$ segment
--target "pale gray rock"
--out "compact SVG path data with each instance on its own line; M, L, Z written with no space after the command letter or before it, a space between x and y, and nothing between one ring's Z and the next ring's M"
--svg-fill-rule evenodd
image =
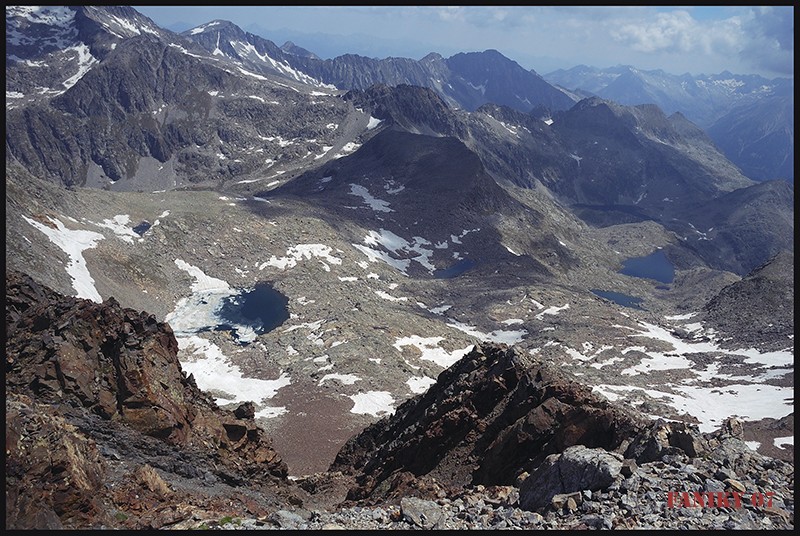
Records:
M611 485L621 473L622 459L620 455L600 449L590 449L582 445L577 445L566 449L561 455L552 455L529 477L524 481L520 490L520 506L525 509L535 510L544 506L557 494L603 489Z

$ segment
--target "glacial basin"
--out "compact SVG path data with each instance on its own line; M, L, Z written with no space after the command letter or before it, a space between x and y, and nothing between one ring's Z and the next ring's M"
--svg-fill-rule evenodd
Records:
M229 331L240 344L248 344L254 341L258 335L271 331L289 319L288 298L273 288L268 282L258 282L254 287L241 289L222 288L197 291L190 296L179 301L174 311L166 316L166 320L171 326L176 335L182 337L202 332Z
M270 284L262 282L256 284L252 290L244 290L239 293L223 298L221 306L217 314L221 322L217 329L235 329L242 332L242 327L248 327L259 335L273 330L289 319L288 298L273 288Z

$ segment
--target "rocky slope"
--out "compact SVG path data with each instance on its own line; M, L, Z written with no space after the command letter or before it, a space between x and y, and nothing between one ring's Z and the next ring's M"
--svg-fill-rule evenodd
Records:
M559 453L568 447L579 444L594 448L616 449L645 427L645 421L591 394L589 389L569 381L552 366L538 363L505 347L485 346L475 349L438 377L436 386L399 407L392 417L376 423L348 442L339 453L331 468L345 472L357 470L359 486L351 490L348 496L351 500L397 497L399 485L402 492L403 473L432 478L445 488L458 488L470 485L513 485L523 472L532 472L548 455Z
M411 82L420 86L375 86L342 95L291 62L320 60L289 53L224 21L214 21L179 36L165 30L155 31L135 12L83 8L67 9L54 18L23 10L7 21L13 43L25 43L25 59L8 56L14 70L10 78L6 144L8 159L34 174L71 187L84 186L122 191L157 191L181 188L221 188L244 195L274 187L326 162L349 155L380 130L391 125L413 133L456 137L477 154L496 182L533 189L543 185L542 202L552 194L592 225L612 225L653 220L683 236L694 238L685 221L699 228L702 215L686 214L685 204L707 201L751 184L697 128L680 115L666 116L653 106L624 107L602 99L587 99L565 111L553 101L539 102L533 115L501 105L518 106L501 94L502 87L529 101L544 90L541 79L491 51L420 61L420 77L385 80L390 83ZM745 274L787 245L785 237L794 234L784 221L764 213L765 226L756 226L757 239L736 243L732 233L717 232L713 241L689 241L699 257L712 268ZM52 86L46 76L64 77L48 58L55 52L45 46L52 30L88 50L98 50L61 90L42 93L28 91L22 81L32 79L44 88ZM451 99L425 82L440 76L422 67L445 62L468 81L485 86L483 99L496 101L469 113L447 106ZM747 209L732 195L733 210ZM130 29L127 33L113 29L125 22ZM781 204L792 202L784 191ZM722 249L734 257L718 257ZM707 226L722 228L722 221Z
M268 60L273 51L256 47L238 59L215 55L175 34L123 36L114 26L103 25L109 51L65 91L8 98L6 182L6 265L74 299L59 307L100 329L83 311L117 311L105 315L148 333L167 333L157 323L168 323L177 346L177 360L152 377L182 388L136 388L138 377L107 371L84 375L88 363L77 365L81 380L56 416L89 432L112 468L86 470L140 486L138 465L150 464L175 491L205 493L192 499L203 520L138 502L129 525L217 526L230 512L217 509L243 480L249 462L222 462L191 439L206 437L200 415L187 410L194 397L176 363L215 404L267 435L292 476L306 488L285 491L304 500L294 515L278 514L285 483L278 475L274 491L246 507L257 514L246 526L320 525L342 519L401 528L417 523L397 505L325 510L344 498L358 470L309 476L328 468L349 438L432 387L441 373L485 341L513 345L513 361L551 363L563 370L558 385L577 379L592 389L565 390L595 408L601 396L650 416L696 424L704 434L719 429L729 416L738 416L749 449L787 460L792 459L793 316L770 320L771 310L755 325L780 327L766 339L733 336L711 323L740 302L723 300L720 315L704 315L706 303L780 250L793 248L793 193L786 183L750 184L721 157L701 131L678 114L668 117L653 107L625 107L593 98L560 115L544 110L532 114L489 103L473 112L454 109L430 87L377 86L345 93L298 80ZM445 494L446 518L462 528L495 522L549 526L495 497L488 504L476 484L461 496ZM667 283L619 273L624 261L656 252L674 265L674 279ZM41 366L42 381L19 369L22 414L38 403L27 386L38 381L59 389L58 372ZM63 344L53 329L52 344L111 360L118 354L93 335L84 343ZM188 441L202 467L223 469L194 474L175 460ZM742 282L754 302L783 303L764 285ZM40 76L48 69L12 59L18 76ZM141 434L123 422L126 413L146 429L173 441ZM640 300L635 308L605 297L607 290ZM170 410L154 411L131 395L135 392ZM264 289L276 292L279 300L260 310ZM442 454L446 473L448 460L472 460L462 451ZM640 189L674 193L671 204ZM238 423L221 444L237 446ZM131 65L157 80L125 75ZM176 350L171 343L154 347L159 357ZM493 422L494 414L468 413L482 423ZM402 484L409 471L389 461ZM453 473L470 487L472 473ZM114 326L112 340L128 341ZM704 517L697 524L724 523ZM602 176L605 189L591 182Z
M782 252L777 255L739 281L722 289L703 309L703 317L712 326L731 339L731 344L751 344L757 341L766 347L770 346L776 349L784 348L787 338L793 337L794 299L794 258L792 253Z
M591 226L606 226L654 220L681 238L689 249L710 267L744 275L782 249L793 248L787 238L793 235L793 224L785 217L793 204L793 190L777 183L757 187L718 151L708 136L679 113L669 117L653 106L626 107L597 98L585 99L566 111L557 113L545 121L503 106L487 105L470 114L451 110L431 91L422 88L377 86L364 91L350 91L344 98L394 127L417 133L458 138L479 157L486 169L499 183L516 185L528 189L544 188ZM762 234L762 238L741 240L739 221L753 221L746 233ZM767 202L781 208L775 212L758 209ZM713 234L698 234L697 230L713 228Z
M59 295L17 272L6 272L7 357L6 362L6 529L130 529L275 528L291 529L528 528L793 528L793 465L753 453L741 440L741 423L731 419L715 434L703 435L690 425L649 421L636 412L598 397L553 365L532 360L505 346L486 344L471 351L439 376L435 385L347 442L329 470L292 481L285 479L286 467L261 430L253 424L253 405L244 404L231 413L218 409L181 370L173 331L146 313L122 308L112 299L100 304ZM728 505L702 508L694 501L717 500L717 495L729 497ZM754 496L769 498L769 504L747 501Z
M767 262L781 251L789 253L793 252L794 230L794 188L783 180L773 180L759 183L732 191L711 200L689 202L675 208L676 219L671 227L680 236L686 247L694 251L708 263L744 276Z
M177 358L178 346L171 329L148 314L123 308L112 298L101 304L60 295L16 271L6 273L6 528L85 528L118 527L141 528L167 525L193 508L201 509L219 507L223 496L254 512L268 505L296 499L286 481L287 467L245 405L234 413L222 411L183 373ZM235 498L233 489L245 483L264 495Z
M748 176L756 180L770 180L781 179L793 184L794 172L794 95L778 95L764 98L756 102L738 106L720 118L708 127L709 136L713 139L722 152Z

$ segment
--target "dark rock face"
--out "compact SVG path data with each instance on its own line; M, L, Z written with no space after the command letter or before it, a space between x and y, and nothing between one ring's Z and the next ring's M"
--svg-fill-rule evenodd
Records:
M739 281L722 289L719 294L706 304L703 313L707 322L727 337L732 337L737 344L748 346L766 345L775 350L780 350L791 344L790 338L794 333L794 287L793 283L794 265L793 252L783 251Z
M459 53L445 60L450 70L457 75L472 89L479 88L480 93L476 95L474 90L471 102L464 99L466 109L473 110L488 102L508 106L519 111L528 112L538 105L553 111L569 109L575 102L563 92L555 88L535 72L527 70L494 49L481 52Z
M698 137L695 130L689 140L684 134L688 131L683 123L671 120L655 105L627 107L597 98L584 99L568 111L555 115L552 127L564 140L565 144L580 161L576 162L570 178L552 187L557 190L573 197L576 202L597 205L624 204L651 211L654 215L660 212L672 212L670 198L708 199L725 192L752 184L712 146L709 140Z
M301 196L334 213L336 221L365 218L358 223L371 226L373 215L359 216L354 211L341 208L350 204L352 184L358 184L372 191L383 186L382 181L389 180L402 190L392 194L392 205L404 208L382 218L381 226L401 236L418 220L427 222L430 229L427 235L430 240L441 240L470 228L484 229L480 244L475 244L471 235L467 240L475 250L480 250L483 258L515 257L511 260L524 272L546 274L551 269L540 258L512 256L500 243L501 237L494 233L498 216L516 219L514 223L522 228L537 229L546 217L545 213L524 206L499 185L487 171L479 157L456 137L413 134L397 128L386 128L372 137L355 153L345 158L336 159L281 186L258 195L266 197L288 194ZM413 101L395 100L390 97L396 92L423 93L440 102L439 98L428 89L407 87L403 88L387 88L386 100L393 109L391 118L400 117L402 121L413 121L406 112L405 105L414 111ZM532 231L525 237L531 241L532 250L558 249L558 263L565 268L578 261L559 243L534 246L547 239ZM442 268L452 264L452 253L436 251L430 260ZM410 272L429 278L432 274L414 262ZM353 98L364 99L364 93L351 92ZM372 95L383 92L377 87L365 94ZM331 177L321 188L320 177ZM429 121L435 120L433 115L428 115ZM377 102L385 103L381 97Z
M376 423L348 442L336 458L331 469L357 473L357 485L347 496L352 500L374 499L393 496L411 476L433 478L446 486L458 487L471 484L496 485L513 484L521 473L534 470L550 455L575 445L614 450L644 427L642 419L591 394L590 389L567 380L554 368L534 363L505 346L487 344L474 350L439 376L436 386L399 407L395 414Z
M683 237L683 244L694 251L711 266L744 276L766 263L781 251L794 252L794 188L784 180L760 182L745 188L740 188L703 202L689 202L680 209L676 215L679 221L667 226Z
M781 179L793 182L794 127L793 122L793 80L786 78L767 79L756 75L738 75L727 72L711 75L672 75L659 70L645 71L628 66L618 66L605 69L578 66L568 70L560 70L544 75L547 81L580 93L586 92L627 105L655 104L667 113L680 112L690 120L705 129L723 153L750 178L758 181Z
M10 152L31 171L46 177L58 177L63 184L84 185L89 168L95 163L109 179L116 181L132 178L136 174L140 158L151 157L162 163L174 157L188 158L187 147L194 144L205 145L217 137L217 129L223 129L208 117L213 107L211 96L203 89L213 87L223 91L242 86L240 81L224 71L202 63L148 34L124 41L98 66L90 71L69 90L53 99L52 106L39 105L10 110L6 124L16 132L7 141ZM169 120L161 121L154 118L152 110L171 103L182 109Z
M104 484L107 467L95 444L61 416L52 414L46 407L34 411L30 398L11 394L6 397L6 529L60 529L71 526L84 526L109 522L110 518L97 492Z
M392 87L382 84L372 86L363 91L353 90L343 96L344 100L352 102L354 106L370 109L375 117L384 120L389 120L394 124L408 131L432 135L446 135L462 138L466 136L466 130L439 95L429 88L402 84Z
M220 409L182 373L177 357L177 343L169 325L157 322L153 316L120 307L112 298L101 304L58 294L11 270L6 275L6 419L7 528L61 528L96 526L125 526L108 514L115 507L135 508L130 500L143 485L152 494L164 489L154 472L139 481L118 474L120 465L139 472L143 463L154 464L161 470L186 477L233 483L253 480L257 486L285 482L287 468L264 433L252 420L243 420ZM180 498L198 502L195 493ZM120 484L116 495L107 484ZM160 517L146 522L158 525Z
M175 356L178 350L177 343L168 326L157 322L154 316L123 309L111 299L104 305L77 299L57 300L54 295L30 281L25 282L12 273L8 281L7 298L7 364L10 368L6 385L13 390L29 389L38 399L54 401L62 397L74 398L84 407L107 419L121 419L143 433L176 442L185 442L196 413L187 403L187 393L190 383L182 374Z
M98 6L74 8L14 8L7 20L8 42L15 50L7 56L10 102L7 111L7 153L32 173L67 186L91 186L126 190L171 188L183 183L215 182L264 170L266 157L305 156L308 151L318 153L337 136L325 124L339 124L345 113L343 106L313 107L310 94L296 102L296 92L286 86L286 73L276 68L264 69L266 77L245 70L249 63L230 65L204 54L203 47L159 27L130 7ZM277 138L304 140L287 150L267 142ZM239 60L228 40L223 42L231 60ZM271 44L272 49L255 52L290 56ZM277 107L270 103L290 100L297 106ZM261 140L258 155L252 151L253 139ZM298 75L294 82L315 82ZM290 73L292 69L284 63L279 66ZM53 48L52 41L60 43L63 49Z

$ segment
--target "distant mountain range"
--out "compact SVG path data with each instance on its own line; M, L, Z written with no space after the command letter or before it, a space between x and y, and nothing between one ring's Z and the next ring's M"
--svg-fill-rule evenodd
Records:
M491 102L526 111L541 105L555 111L569 108L575 101L561 91L553 87L533 71L529 71L494 50L470 53L461 53L448 58L432 53L418 61L407 58L393 58L377 59L351 54L343 55L330 60L323 60L308 54L284 50L271 41L244 31L230 22L217 20L183 32L183 36L197 43L213 54L223 54L232 59L243 62L255 69L279 70L290 68L297 73L302 72L323 83L333 85L340 89L365 89L374 84L398 85L406 84L433 88L451 106L471 111L483 104Z
M544 75L545 79L580 96L596 95L626 105L655 104L666 113L681 112L686 118L704 128L728 158L742 169L745 174L755 180L783 179L793 183L793 131L794 87L792 79L780 78L769 80L756 75L734 75L727 71L714 75L672 75L661 70L643 71L630 66L620 66L602 69L582 65L566 70L558 70Z
M213 21L178 35L162 29L131 8L56 8L47 16L31 19L21 7L8 18L9 54L6 146L9 155L35 174L52 177L67 185L90 185L116 189L161 189L191 185L248 183L266 175L281 179L355 150L377 132L372 126L379 123L419 134L456 137L479 156L485 168L499 181L533 189L539 182L573 205L583 219L601 225L652 219L679 230L691 207L752 183L718 152L710 138L678 112L668 117L655 105L627 106L594 97L575 104L569 96L495 51L458 54L446 59L433 53L419 61L401 58L378 60L351 55L323 61L294 44L279 46L224 21ZM700 243L701 256L716 266L742 273L764 263L788 234L780 232L781 240L763 250L758 244L740 244L730 250L735 254L721 259L703 254L707 244ZM705 85L707 100L719 94L741 95L738 102L754 101L756 81L751 79L749 92L730 80ZM637 72L628 68L605 87L620 86L620 77L633 77ZM343 99L334 97L344 88L352 89ZM614 74L600 73L608 81Z

